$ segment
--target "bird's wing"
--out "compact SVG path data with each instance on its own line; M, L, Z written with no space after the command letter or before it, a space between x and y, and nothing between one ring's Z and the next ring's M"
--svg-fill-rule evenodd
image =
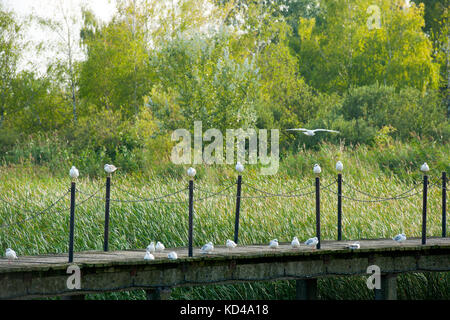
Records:
M286 129L286 131L308 131L308 129L300 128L295 128L291 129Z
M311 131L314 131L312 132L322 131L327 132L331 132L340 133L339 131L324 129L315 129Z

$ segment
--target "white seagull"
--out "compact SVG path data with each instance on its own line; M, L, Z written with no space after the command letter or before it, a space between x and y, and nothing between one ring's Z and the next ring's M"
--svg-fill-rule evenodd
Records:
M177 255L177 253L173 251L168 254L168 259L175 260L178 258Z
M18 259L18 258L15 251L10 248L7 248L6 251L5 255L8 259L9 260L8 262L9 264L11 259L12 260Z
M314 238L311 238L306 241L305 242L306 245L312 247L316 248L316 247L318 243L318 238L316 237L312 237Z
M427 172L430 170L429 167L425 161L424 163L421 167L420 169L422 170L420 171Z
M399 243L400 243L406 240L407 239L405 234L401 233L403 234L399 234L392 238L395 241Z
M361 248L360 247L360 243L358 242L354 242L356 243L353 243L349 245L348 244L348 248L353 250Z
M155 250L156 250L154 241L152 241L149 246L148 245L146 250L151 253L155 252Z
M343 169L343 165L341 161L338 161L336 164L336 170L338 171L342 171Z
M165 246L163 245L164 244L158 241L155 247L155 249L157 252L161 252L165 250Z
M236 167L236 171L238 171L240 173L244 171L244 166L239 162L237 162L235 169Z
M144 260L154 260L155 258L153 254L148 251L146 251L146 253L144 257Z
M305 135L310 136L314 136L315 134L315 132L327 132L340 133L339 131L324 129L316 129L310 130L312 129L299 128L295 128L293 129L285 129L288 131L302 131Z
M117 169L118 168L111 164L105 164L104 166L104 170L109 174L110 174L116 171Z
M77 179L79 175L79 171L78 170L75 166L72 166L69 173L70 173L70 177L73 179Z
M236 247L238 245L232 240L228 239L226 242L226 246L228 249L232 249Z
M188 176L193 177L196 175L196 170L194 168L190 167L187 171Z
M300 243L297 237L294 237L291 243L292 248L298 248L300 247Z
M204 255L205 254L212 252L214 250L214 246L212 242L208 242L208 243L204 245L201 249L201 251Z
M274 249L278 248L279 244L277 239L273 239L275 240L271 240L269 244L269 247L273 249Z
M317 164L315 164L313 170L314 173L316 174L320 174L321 172L321 167Z

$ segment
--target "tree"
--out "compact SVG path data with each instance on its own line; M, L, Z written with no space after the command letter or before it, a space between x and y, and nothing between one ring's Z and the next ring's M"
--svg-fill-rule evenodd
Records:
M353 86L369 85L377 82L401 88L411 86L423 91L429 88L437 88L439 79L438 66L432 59L432 44L422 29L424 25L424 5L406 7L399 1L380 0L375 2L378 9L374 12L369 9L373 2L368 0L346 1L326 0L320 3L323 8L320 25L315 19L300 18L299 33L301 40L299 56L301 62L309 62L300 64L300 70L309 83L314 87L327 92L337 91L342 92ZM371 28L370 23L373 15L379 15L380 27Z
M20 56L20 45L19 41L21 37L20 30L21 30L21 26L15 19L14 15L10 12L4 10L0 2L0 92L0 127L1 129L7 112L9 107L9 102L13 95L12 86L16 73L18 60Z

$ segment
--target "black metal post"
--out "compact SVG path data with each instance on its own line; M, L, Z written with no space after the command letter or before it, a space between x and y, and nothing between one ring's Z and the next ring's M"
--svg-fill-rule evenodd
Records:
M189 183L189 231L188 256L191 257L193 256L193 191L194 187L193 180L190 180Z
M442 172L442 237L446 237L446 188L447 180L446 176L446 172Z
M107 175L106 182L106 187L105 208L105 214L104 235L104 252L108 251L109 237L109 226L110 206L110 193L111 177Z
M338 176L338 202L337 206L338 214L338 241L341 241L342 239L342 174L339 173Z
M240 207L241 197L241 192L242 176L240 175L238 175L237 183L237 187L236 206L235 224L235 228L234 241L237 245L238 242L239 222Z
M318 238L318 242L316 248L319 249L320 249L321 240L320 235L320 178L318 177L316 177L315 185L316 189L316 237Z
M424 175L423 180L423 207L422 226L422 245L426 244L426 234L427 230L426 226L427 220L427 198L428 180L428 176L426 175Z
M71 186L71 193L70 214L70 220L69 241L69 261L67 262L72 263L73 261L73 257L74 237L74 229L75 209L75 197L76 183L72 181Z

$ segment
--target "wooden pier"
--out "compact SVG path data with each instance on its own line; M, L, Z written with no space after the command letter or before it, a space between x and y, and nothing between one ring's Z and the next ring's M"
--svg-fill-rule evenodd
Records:
M388 239L360 240L361 249L351 250L346 247L354 241L322 241L321 249L315 250L303 245L298 249L292 249L289 243L281 243L278 249L271 249L266 245L239 246L231 251L224 246L216 246L213 253L205 255L195 248L192 257L188 257L188 248L167 249L161 253L155 253L155 261L144 261L145 249L106 252L98 251L75 252L73 263L68 264L68 254L51 254L35 256L19 256L18 260L9 262L5 257L0 257L0 299L27 299L60 296L72 299L83 298L85 294L142 289L146 290L148 299L167 299L170 295L170 289L179 286L191 286L245 282L279 280L297 280L297 299L317 299L317 278L331 276L369 275L366 269L371 265L377 265L381 271L381 290L376 290L375 297L379 299L396 299L396 275L409 272L443 272L450 271L450 238L429 237L426 245L421 245L421 238L412 238L400 244ZM68 289L67 281L71 274L67 272L67 268L75 263L81 270L81 289ZM177 260L167 260L167 254L173 250L179 255Z

